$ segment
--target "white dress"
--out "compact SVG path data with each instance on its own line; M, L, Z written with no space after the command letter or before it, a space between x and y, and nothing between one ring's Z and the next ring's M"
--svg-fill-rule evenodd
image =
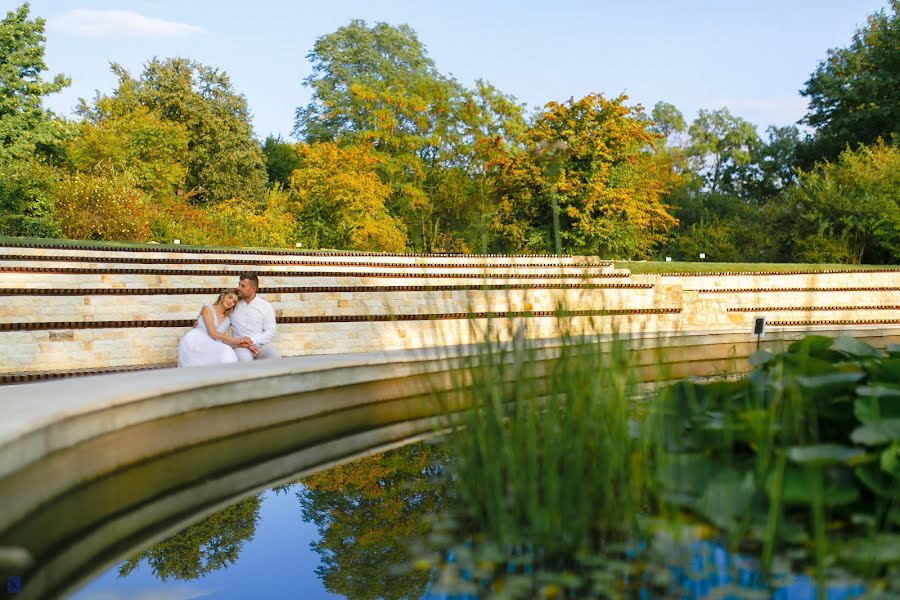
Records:
M223 342L213 339L208 333L202 314L197 318L197 326L193 328L182 337L178 346L178 367L184 367L203 366L210 365L236 363L238 359L233 349ZM217 332L224 333L230 326L230 318L226 317L218 324L216 313L211 305L205 305L210 311Z

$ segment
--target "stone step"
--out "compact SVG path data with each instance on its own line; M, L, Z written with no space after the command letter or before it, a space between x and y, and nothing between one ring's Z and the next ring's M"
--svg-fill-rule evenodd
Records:
M726 294L741 295L748 293L777 293L781 291L841 288L865 288L880 287L900 289L900 269L886 269L876 270L852 270L823 272L809 271L745 273L723 273L642 275L641 279L656 277L661 284L672 286L679 286L686 291L695 291L703 295L711 294L718 295Z
M194 250L175 248L156 248L149 246L128 249L124 248L108 249L104 248L48 247L22 246L0 242L0 254L10 256L14 255L40 257L59 260L83 257L89 260L101 261L105 258L125 259L129 261L164 260L184 260L192 262L211 261L228 264L264 263L268 261L289 261L336 264L343 263L432 265L437 264L490 266L527 265L542 267L558 265L591 266L612 265L610 261L593 256L549 255L516 255L375 253L353 252L308 252L287 250L265 251L234 249L220 250L216 249Z
M521 325L528 338L559 337L562 327L573 333L600 333L678 330L680 315L678 309L625 309L611 313L600 310L586 310L560 317L553 311L481 314L454 313L418 315L364 315L329 317L286 317L279 323L276 343L283 356L292 356L431 347L482 342L489 327L503 339L509 339ZM190 329L191 320L171 320L145 322L62 323L58 328L0 330L0 347L13 349L0 364L0 374L8 374L166 364L176 362L178 340Z
M311 316L373 314L412 314L532 310L554 310L559 306L571 309L594 308L652 308L655 302L654 289L648 285L640 285L596 287L584 284L574 284L570 287L560 284L555 287L533 288L523 286L512 289L500 286L494 289L459 286L445 290L420 287L380 288L376 286L348 288L285 288L293 291L262 290L260 296L271 302L278 316ZM24 289L0 290L0 295L7 294L0 303L0 324L39 322L71 322L105 320L195 319L201 306L215 301L219 291L212 288L197 294L195 289L173 288L153 293L127 294L95 293L128 290L30 290Z

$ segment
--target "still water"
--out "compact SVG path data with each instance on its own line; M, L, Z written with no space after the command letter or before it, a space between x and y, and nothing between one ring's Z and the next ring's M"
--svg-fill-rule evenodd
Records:
M413 567L419 557L409 542L427 538L431 530L429 518L448 509L444 488L435 484L435 446L421 443L362 458L248 498L196 523L138 555L116 565L73 594L79 600L151 599L236 598L420 598L426 600L475 598L466 593L446 594L437 589L435 569ZM730 554L714 543L702 542L688 546L678 559L665 567L667 591L627 593L628 597L737 598L814 599L815 587L811 579L797 574L766 588L761 583L754 560ZM839 600L862 597L862 584L852 581L829 585L828 600Z

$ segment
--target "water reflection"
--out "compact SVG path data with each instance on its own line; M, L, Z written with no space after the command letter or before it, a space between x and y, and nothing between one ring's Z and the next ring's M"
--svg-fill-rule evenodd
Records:
M218 512L124 562L118 569L118 577L126 577L135 570L142 561L146 561L154 576L165 582L170 578L180 580L192 580L235 563L245 543L253 539L259 519L261 495L257 495Z

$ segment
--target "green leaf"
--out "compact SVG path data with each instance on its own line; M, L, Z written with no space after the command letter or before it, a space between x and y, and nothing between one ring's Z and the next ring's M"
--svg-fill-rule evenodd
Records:
M894 358L900 358L900 344L893 343L886 345L885 350L890 357Z
M861 423L869 423L883 419L896 419L900 418L900 401L895 401L891 398L885 399L881 399L876 396L864 396L856 399L854 403L854 415Z
M769 362L773 359L775 355L765 350L759 350L751 355L748 359L749 365L756 367L765 364Z
M900 444L894 443L882 452L880 458L880 465L882 470L892 475L900 481Z
M873 564L893 564L900 563L900 534L881 533L875 535L855 539L844 544L840 551L840 557L845 561L860 565Z
M814 470L807 468L789 468L785 471L782 489L782 500L783 504L806 505L813 503L813 487L816 480ZM857 500L860 492L850 479L837 479L833 477L825 478L823 495L825 506L837 506L849 504ZM767 480L767 490L771 498L773 494L774 486L774 474Z
M871 463L857 467L854 471L855 475L871 490L880 496L896 500L900 500L900 480L880 468L880 466Z
M862 457L866 454L862 449L834 444L818 444L820 445L802 446L797 446L793 447L788 450L788 457L796 463L814 466L820 466L838 464L851 464L854 459Z
M865 377L865 372L861 371L840 372L811 376L799 376L795 378L802 387L812 389L816 389L826 387L832 388L856 382Z
M788 352L794 354L818 354L831 348L835 339L825 336L809 335L791 344L788 349Z
M882 419L880 420L867 423L855 429L851 434L852 441L858 444L871 445L877 445L894 442L900 442L900 419Z
M837 338L833 344L832 349L854 357L875 357L880 358L884 356L881 351L868 344L862 342L855 338L842 336Z
M747 473L743 476L734 469L726 469L718 474L714 480L710 482L697 505L698 511L712 523L725 529L731 529L745 513L755 493L755 486L752 473Z

